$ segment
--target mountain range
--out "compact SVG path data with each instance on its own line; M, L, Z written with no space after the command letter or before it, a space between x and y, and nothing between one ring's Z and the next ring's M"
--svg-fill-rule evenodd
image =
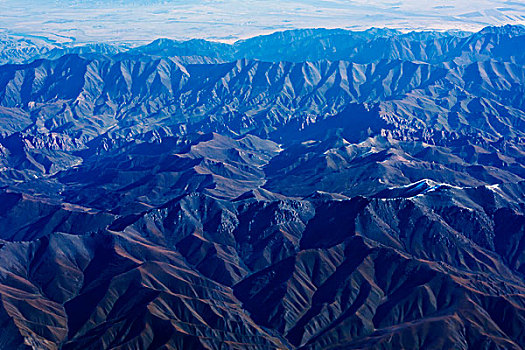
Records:
M524 26L488 27L479 32L404 32L377 28L362 32L319 29L286 31L227 44L201 40L179 41L160 39L140 47L101 44L77 47L15 39L3 41L0 71L0 328L0 349L23 349L525 349L525 81Z

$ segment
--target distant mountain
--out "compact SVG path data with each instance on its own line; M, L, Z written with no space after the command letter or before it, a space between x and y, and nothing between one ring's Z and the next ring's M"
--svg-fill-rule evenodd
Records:
M0 349L184 349L188 348L315 349L522 349L525 345L525 84L524 27L489 27L477 33L449 32L403 33L382 28L357 33L343 30L313 30L291 31L241 41L232 45L196 40L181 43L164 39L132 49L123 46L47 47L35 55L18 53L5 60L28 62L0 66L0 317Z
M524 55L514 49L515 45L522 45L525 37L525 26L514 26L509 25L502 27L488 27L477 33L454 31L437 32L433 31L410 32L406 33L397 30L374 28L364 31L354 31L339 29L312 29L290 30L238 41L233 44L228 44L200 39L185 41L179 41L168 39L158 39L146 45L130 48L128 44L117 45L101 44L94 44L71 46L67 44L40 45L30 39L18 40L27 44L29 40L31 51L27 47L23 53L8 51L4 52L0 63L23 63L39 58L54 59L68 53L76 53L88 55L99 54L113 56L117 59L141 56L172 57L206 57L217 62L226 62L244 59L253 59L271 62L297 62L327 60L342 60L357 63L366 63L377 62L383 59L418 61L432 63L445 62L455 60L459 62L492 58L498 58L511 61L524 59Z
M436 64L441 62L454 61L463 63L483 59L502 59L507 61L524 60L523 54L512 48L525 42L525 27L508 25L504 27L488 27L478 33L469 33L457 31L439 32L415 32L403 33L397 30L383 29L372 29L361 32L342 30L315 29L286 31L239 41L231 45L216 43L200 40L182 42L165 39L160 39L148 45L133 49L123 55L144 54L164 57L201 55L228 61L245 58L274 62L283 61L296 62L326 60L342 60L357 63L365 63L377 62L384 59L389 60L418 61Z
M44 37L25 36L13 34L6 34L0 34L0 64L21 64L31 62L38 59L56 59L68 54L81 54L87 57L99 56L103 55L112 56L127 50L130 46L124 43L116 45L101 43L95 43L75 46L71 43L64 43L53 41Z
M44 55L57 46L50 43L44 39L34 38L30 38L2 33L0 36L0 64L21 63L31 61Z

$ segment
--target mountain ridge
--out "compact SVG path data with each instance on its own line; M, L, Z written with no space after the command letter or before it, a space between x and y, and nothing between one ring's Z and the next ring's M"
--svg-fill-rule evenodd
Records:
M525 173L525 58L519 45L525 38L523 27L488 28L478 33L407 33L385 30L357 33L323 30L287 32L239 42L252 57L235 57L234 46L200 41L177 43L165 41L124 52L103 46L73 53L59 49L28 63L0 65L0 323L0 347L16 349L284 349L443 349L520 349L525 347Z
M183 41L165 38L159 38L147 44L134 47L127 43L118 44L90 43L74 46L67 44L42 42L39 38L9 36L8 33L3 43L5 49L0 59L0 63L26 63L41 58L55 59L67 54L77 53L89 56L108 55L118 57L133 57L139 60L141 55L167 57L175 56L213 59L224 62L246 58L273 61L283 61L300 62L310 60L348 60L351 56L356 63L369 63L379 57L385 59L419 59L424 61L429 58L417 57L417 51L429 51L435 54L446 54L444 48L451 51L449 60L461 56L462 50L470 50L478 44L482 49L487 49L479 40L488 35L499 37L506 39L511 36L517 45L525 34L524 25L506 25L501 27L487 27L478 32L466 32L454 30L444 31L415 31L407 32L386 28L372 28L360 31L318 28L287 30L240 40L231 44L201 39L195 39ZM416 46L424 44L425 48L420 49ZM406 49L413 45L411 50Z

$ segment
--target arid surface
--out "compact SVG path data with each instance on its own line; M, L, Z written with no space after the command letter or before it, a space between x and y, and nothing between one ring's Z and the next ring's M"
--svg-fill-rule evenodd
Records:
M22 48L4 40L0 82L0 349L521 349L525 347L525 28L519 26L487 27L479 32L401 32L379 28L358 33L342 30L294 30L227 44L197 40L182 42L165 39L134 48L101 44L75 47L51 47L37 40Z

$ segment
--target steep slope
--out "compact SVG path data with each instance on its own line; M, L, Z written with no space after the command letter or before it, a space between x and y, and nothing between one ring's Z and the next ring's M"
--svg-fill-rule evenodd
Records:
M123 158L110 156L139 147L143 153L148 147L141 143L187 144L196 132L216 132L238 138L249 133L285 145L284 152L270 162L263 177L269 181L265 188L279 193L282 181L313 182L315 187L305 185L299 190L285 186L285 195L305 195L320 190L351 195L370 194L377 189L379 176L386 185L402 185L425 178L462 186L473 186L523 180L523 83L525 76L523 66L514 63L494 61L473 62L467 65L448 64L448 68L426 64L396 61L383 61L364 65L347 62L271 63L245 60L221 64L182 64L170 58L145 61L98 59L92 60L69 55L54 61L37 61L29 65L6 66L0 72L0 100L7 125L1 140L4 166L11 174L3 177L3 183L13 185L15 181L31 181L35 178L54 183L46 185L56 187L78 172L93 173L95 167L115 168ZM369 166L376 167L375 178L360 178L354 175L369 171ZM343 181L340 172L353 172L356 183L347 175ZM239 191L227 191L219 195L239 196ZM162 156L154 154L152 160L160 164ZM108 154L107 159L99 162L99 154ZM279 169L283 160L285 177ZM165 153L168 148L153 146ZM37 191L42 184L32 186Z
M515 249L524 243L524 206L517 203L525 191L524 183L512 186L457 189L444 187L412 198L293 201L262 201L253 199L231 202L196 194L171 202L160 208L117 220L105 231L81 235L56 233L28 242L6 242L2 248L4 322L13 322L16 327L3 329L2 339L24 338L38 348L55 348L58 343L69 349L173 347L219 348L221 343L243 348L325 347L440 348L455 345L461 348L520 348L524 340L521 330L525 324L523 271L525 266L523 250Z
M94 46L69 54L65 48L42 52L54 59L38 59L25 64L0 66L0 323L0 348L19 349L444 349L524 349L525 305L525 57L520 49L525 33L522 27L487 28L479 33L402 33L385 29L360 32L316 30L282 32L227 45L202 41L174 42L163 40L123 53L116 47Z

